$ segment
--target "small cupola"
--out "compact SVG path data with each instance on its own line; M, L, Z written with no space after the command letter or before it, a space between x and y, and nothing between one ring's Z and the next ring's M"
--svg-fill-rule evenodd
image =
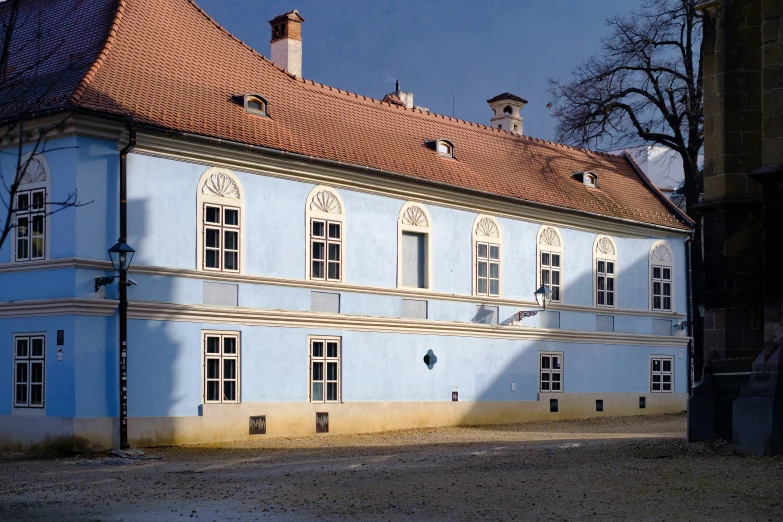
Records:
M575 172L572 176L578 181L584 184L588 188L598 188L598 181L597 176L594 172L590 171L584 171L582 172Z
M527 100L513 94L507 92L486 100L494 114L491 120L491 127L502 130L521 135L523 134L523 119L521 115L522 108L528 103Z

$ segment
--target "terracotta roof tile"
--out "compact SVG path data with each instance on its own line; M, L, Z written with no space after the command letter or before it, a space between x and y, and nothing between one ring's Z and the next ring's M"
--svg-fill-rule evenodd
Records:
M517 199L685 230L688 226L635 171L625 158L603 153L595 153L509 133L481 125L381 101L295 77L283 71L224 30L190 0L28 0L22 4L27 16L42 16L47 30L61 43L49 69L65 71L46 103L49 108L69 100L80 108L117 115L130 115L139 123L272 148L367 167ZM269 119L248 114L232 97L250 93L260 94L267 99ZM443 137L455 144L455 160L443 158L425 145L425 141ZM574 171L594 170L600 178L600 190L589 190L571 176ZM0 95L0 117L12 114L20 109L10 96ZM15 57L16 67L32 59L29 52ZM76 66L69 66L67 53L83 56Z

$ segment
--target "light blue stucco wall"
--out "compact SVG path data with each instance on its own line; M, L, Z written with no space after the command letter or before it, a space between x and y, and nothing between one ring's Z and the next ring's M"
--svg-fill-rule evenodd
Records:
M649 356L668 355L675 358L675 392L684 394L687 386L685 360L678 348L668 348L531 341L335 330L149 321L131 321L129 344L129 411L131 416L196 416L202 400L202 330L237 331L241 333L241 402L307 402L309 380L308 335L338 336L342 338L341 369L342 402L374 402L449 401L452 391L459 391L461 401L537 401L539 351L562 351L564 355L564 392L569 393L649 393ZM431 349L439 359L431 371L423 362L423 357Z

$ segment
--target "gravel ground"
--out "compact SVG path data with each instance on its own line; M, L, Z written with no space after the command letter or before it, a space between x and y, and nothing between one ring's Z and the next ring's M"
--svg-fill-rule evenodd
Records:
M763 458L734 454L726 444L689 444L684 441L685 415L666 415L495 426L409 430L383 434L255 440L228 444L146 449L147 460L128 460L105 454L53 458L4 455L0 459L0 520L116 520L141 521L199 519L208 520L469 520L783 520L783 457Z

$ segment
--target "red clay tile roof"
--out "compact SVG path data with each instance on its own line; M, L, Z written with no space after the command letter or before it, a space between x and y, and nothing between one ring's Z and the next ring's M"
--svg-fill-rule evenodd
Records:
M69 71L51 92L50 100L70 101L71 106L114 115L132 116L138 123L245 143L388 171L416 178L554 206L657 225L687 230L689 226L643 181L624 157L591 152L500 131L481 125L384 102L290 76L220 27L190 0L24 0L21 5L32 14L38 8L47 31L61 40L51 69ZM259 93L268 101L268 118L248 114L231 97L248 93ZM441 137L455 143L455 159L444 158L426 146L425 141ZM589 190L571 176L574 171L595 171L602 183L599 190ZM77 59L78 66L69 67L69 55L94 59L89 67ZM0 98L0 115L14 113L14 104ZM83 75L78 85L73 76L80 71ZM16 61L30 60L28 52Z

